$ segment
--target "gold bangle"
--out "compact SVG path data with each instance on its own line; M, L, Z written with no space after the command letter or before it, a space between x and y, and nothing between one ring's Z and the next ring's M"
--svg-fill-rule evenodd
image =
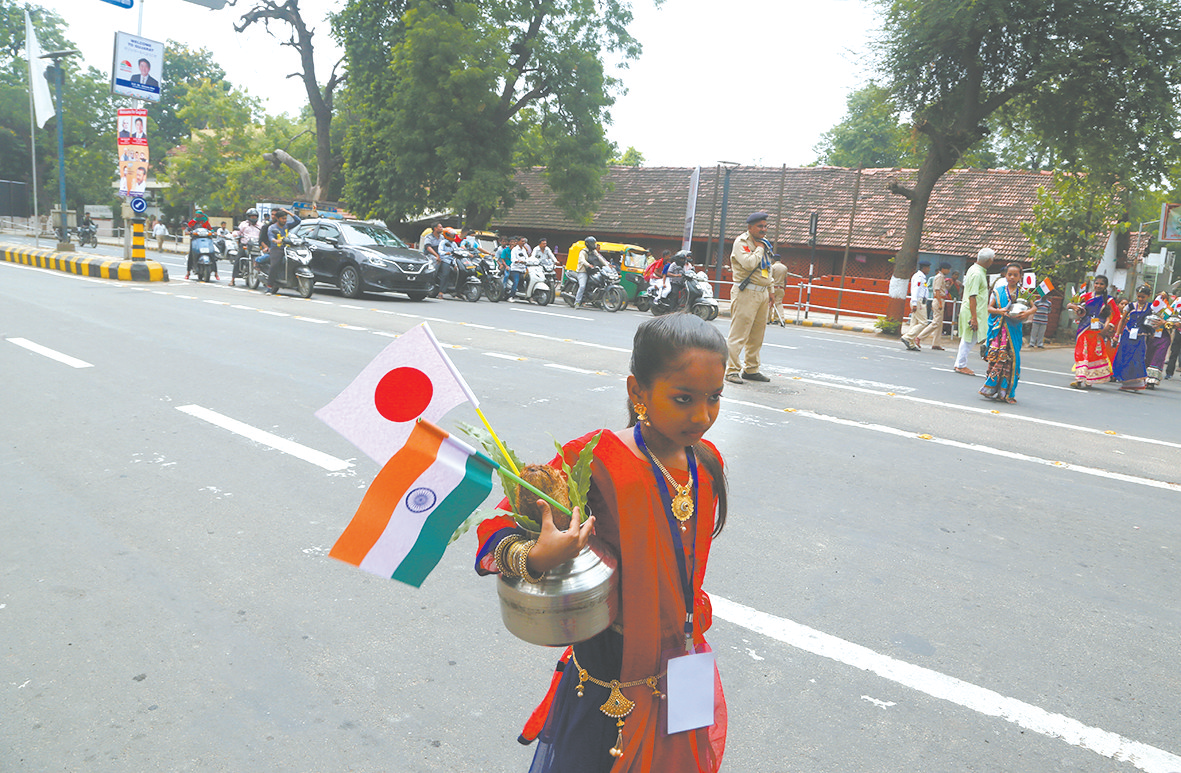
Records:
M506 560L506 553L508 553L513 545L518 543L524 538L518 534L510 534L502 539L498 544L494 551L494 562L499 572L503 575L511 577L519 576L513 568L513 564L511 560Z
M543 572L536 576L530 574L527 566L527 562L530 551L536 544L536 540L529 540L524 542L520 543L520 548L517 552L517 560L515 568L520 576L529 583L536 584L544 577L545 573Z

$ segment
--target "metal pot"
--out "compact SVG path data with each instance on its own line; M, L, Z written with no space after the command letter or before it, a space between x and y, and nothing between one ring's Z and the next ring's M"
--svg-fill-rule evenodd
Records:
M618 561L606 544L592 536L590 543L575 558L552 569L537 583L530 583L520 578L507 578L501 575L497 584L502 619L507 629L518 638L533 644L548 646L564 646L585 641L607 629L615 620L619 608Z
M1007 312L1011 315L1014 315L1026 312L1030 308L1026 302L1022 300L1016 300L1010 306Z

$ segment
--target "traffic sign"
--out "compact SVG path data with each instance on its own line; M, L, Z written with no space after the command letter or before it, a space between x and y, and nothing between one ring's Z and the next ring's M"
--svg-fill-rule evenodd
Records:
M143 213L147 207L146 200L141 196L137 196L132 198L131 197L130 206L135 213Z
M103 1L117 6L125 9L129 9L133 7L134 0L105 0Z

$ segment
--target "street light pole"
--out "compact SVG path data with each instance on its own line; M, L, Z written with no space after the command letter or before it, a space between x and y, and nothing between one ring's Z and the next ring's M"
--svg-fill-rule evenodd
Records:
M57 251L73 251L73 246L69 240L66 195L64 153L64 102L63 98L64 80L62 61L65 57L80 54L78 50L71 49L44 53L41 58L53 59L53 64L56 92L57 112L56 116L57 130L59 173L59 227Z

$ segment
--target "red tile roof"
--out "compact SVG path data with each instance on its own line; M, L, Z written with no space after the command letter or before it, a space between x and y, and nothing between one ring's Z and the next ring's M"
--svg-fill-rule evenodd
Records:
M554 195L545 184L540 167L519 172L517 178L530 195L494 219L494 227L502 231L536 228L587 232L603 239L681 238L692 168L658 167L612 167L605 180L609 188L589 226L573 222L554 205ZM1002 260L1029 260L1029 244L1018 225L1030 219L1038 187L1051 182L1051 172L957 169L946 173L934 190L927 213L920 252L973 256L982 246L991 246ZM746 215L762 209L772 215L770 232L781 245L803 245L807 242L810 212L819 212L818 247L844 249L857 170L829 167L788 168L738 167L731 174L726 232L729 240L745 229ZM891 181L912 185L917 171L902 169L864 169L851 245L859 251L897 252L904 236L908 201L886 188ZM724 176L715 168L703 168L699 185L694 234L700 240L716 226L721 200L720 181ZM782 211L779 205L782 184Z

